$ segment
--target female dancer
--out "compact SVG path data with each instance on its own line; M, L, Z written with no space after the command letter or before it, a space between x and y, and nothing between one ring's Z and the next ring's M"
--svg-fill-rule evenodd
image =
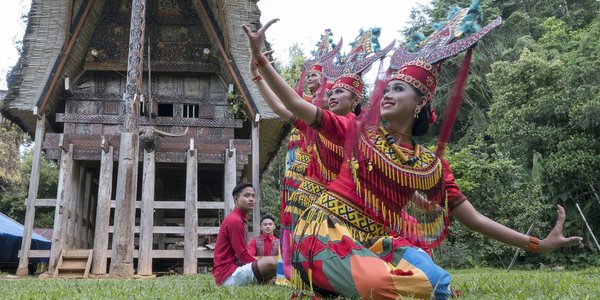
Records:
M254 34L244 25L250 43L250 47L262 76L289 111L327 137L330 141L343 145L353 138L353 132L358 132L357 147L345 150L352 163L343 164L337 179L328 185L325 193L303 213L294 232L294 249L293 265L299 270L303 280L320 294L340 294L349 298L394 299L400 296L420 298L429 298L433 293L438 300L448 297L449 275L433 263L429 256L415 245L421 243L436 246L446 233L448 212L468 227L504 243L536 252L546 252L581 241L580 237L563 237L562 232L565 216L563 207L558 206L558 223L544 240L540 240L517 232L479 214L457 187L448 164L443 159L412 141L412 135L420 134L420 122L428 123L429 112L427 108L436 86L438 65L418 57L402 64L388 83L383 98L372 106L386 125L381 127L367 122L354 129L339 121L336 115L304 101L295 94L261 55L260 50L265 30L274 23L275 18ZM453 55L472 46L480 36L455 49ZM399 234L395 237L387 236L391 228Z

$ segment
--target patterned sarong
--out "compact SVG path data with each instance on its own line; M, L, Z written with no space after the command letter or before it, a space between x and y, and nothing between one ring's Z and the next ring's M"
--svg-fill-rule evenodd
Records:
M323 185L306 177L296 191L289 197L285 208L284 215L287 215L291 221L291 225L288 227L282 227L280 236L281 240L281 246L282 252L281 252L283 263L283 269L287 279L291 279L291 241L292 231L296 224L300 216L305 209L315 202L325 189Z
M450 294L448 286L450 279L449 274L433 263L428 254L405 239L379 235L385 230L380 224L365 214L359 209L334 193L326 192L316 202L304 211L295 227L292 260L294 271L306 285L321 295L340 295L350 298L377 299L395 299L399 297L418 298L430 298L432 294L438 299L446 299Z

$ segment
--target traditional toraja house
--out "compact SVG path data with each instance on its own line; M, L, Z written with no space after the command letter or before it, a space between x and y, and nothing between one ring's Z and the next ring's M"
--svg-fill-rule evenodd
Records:
M35 137L34 156L28 197L24 236L18 274L26 274L29 257L50 257L50 273L56 269L63 249L93 249L91 273L131 276L136 269L139 275L151 275L153 264L163 258L183 258L183 271L187 274L197 273L198 258L211 258L212 252L197 249L205 236L217 233L220 219L234 207L230 192L237 181L244 178L258 185L259 173L274 151L283 131L283 125L263 102L250 80L247 42L240 27L244 22L258 27L260 13L255 1L190 0L33 0L21 58L9 76L9 90L3 102L2 114ZM36 206L56 206L51 251L30 251L30 239ZM38 199L39 161L44 152L48 158L58 161L60 169L57 199ZM230 108L242 109L247 120L236 119ZM253 219L258 222L258 205ZM184 248L170 247L179 244Z

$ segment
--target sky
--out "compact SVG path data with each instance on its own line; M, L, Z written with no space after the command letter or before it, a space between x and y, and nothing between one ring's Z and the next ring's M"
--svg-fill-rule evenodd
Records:
M336 44L340 37L344 37L344 46L341 53L350 51L349 43L355 39L361 29L367 29L373 27L381 27L381 33L379 40L382 49L395 39L403 39L400 32L407 24L411 10L419 4L428 4L431 0L405 0L399 1L379 0L261 0L257 3L261 11L261 20L263 24L273 18L280 18L279 22L275 23L267 32L267 39L275 50L274 55L275 59L285 62L288 57L287 50L295 43L299 44L306 56L310 55L324 30L329 27L333 34L332 38ZM25 29L25 25L21 16L28 13L31 0L0 0L0 45L0 89L6 89L6 74L16 63L19 56L14 42L22 40ZM315 13L315 11L321 11L329 13Z
M19 55L14 41L22 40L26 25L22 20L22 15L27 13L29 10L30 0L2 0L0 3L0 30L0 54L0 89L4 90L7 89L6 82L6 74L17 62Z
M367 29L380 26L381 30L379 41L382 48L386 46L394 40L403 40L400 30L404 29L407 25L411 10L419 4L428 5L430 0L405 0L399 1L379 0L261 0L257 3L261 11L261 22L264 24L271 19L279 17L280 21L271 26L266 34L266 38L274 49L274 55L276 59L283 60L287 59L287 49L295 43L299 44L307 57L316 48L315 46L326 28L332 29L333 40L336 44L341 36L344 40L344 47L342 53L350 51L349 43L357 37L360 29ZM321 11L326 13L315 13L315 11Z

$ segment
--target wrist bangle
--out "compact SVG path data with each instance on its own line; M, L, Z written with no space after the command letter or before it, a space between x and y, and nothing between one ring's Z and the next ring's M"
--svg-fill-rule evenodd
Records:
M259 74L252 78L252 81L256 83L261 80L263 79L261 75Z
M266 61L266 60L263 55L263 57L259 57L255 60L254 64L257 68L260 67L265 66L267 62Z
M538 252L539 250L539 245L540 241L539 239L532 236L531 237L530 235L529 240L527 247L527 250L531 252Z

